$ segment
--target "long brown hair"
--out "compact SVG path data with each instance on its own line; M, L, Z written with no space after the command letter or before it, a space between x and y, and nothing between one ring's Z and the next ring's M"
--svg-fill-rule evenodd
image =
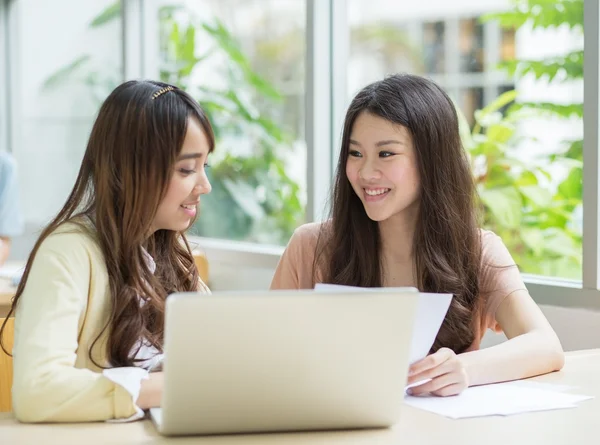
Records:
M360 199L353 190L346 174L346 165L349 154L349 141L354 123L359 114L367 112L408 128L411 135L416 154L420 180L420 202L413 244L416 285L421 292L453 293L453 301L431 352L443 347L449 347L457 353L465 351L474 341L474 315L479 309L479 275L481 267L481 244L476 202L476 191L469 162L460 140L457 114L452 102L445 92L432 81L415 75L396 74L367 86L358 93L351 103L346 115L338 164L331 197L331 221L322 225L313 270L322 269L326 282L363 287L382 287L381 241L378 223L369 218Z
M108 274L111 309L110 317L107 324L92 344L88 355L93 362L92 351L103 333L108 329L107 355L109 364L116 367L131 366L136 362L134 347L142 337L160 352L163 345L165 300L172 291L197 291L199 277L189 245L183 233L166 230L152 231L152 223L159 205L167 190L175 162L182 148L189 119L195 119L201 126L209 142L210 151L214 150L214 135L208 118L196 101L184 91L161 82L149 81L128 81L117 87L104 102L95 121L75 184L63 208L42 232L28 259L23 277L18 286L9 315L15 312L19 299L27 285L29 273L39 247L49 235L65 222L73 222L96 240L103 254ZM144 249L155 259L156 269L154 273L149 270ZM85 223L86 219L92 221L94 229L90 231ZM143 296L147 303L140 307L139 296ZM4 329L4 323L0 331L0 340Z

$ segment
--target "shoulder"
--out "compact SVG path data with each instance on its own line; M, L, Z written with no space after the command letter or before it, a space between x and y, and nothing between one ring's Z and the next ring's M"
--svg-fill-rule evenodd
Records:
M321 244L328 238L331 225L329 221L317 222L304 224L298 227L294 232L287 246L286 251L291 251L291 253L305 257L314 257L318 244Z
M310 223L304 224L295 229L291 238L290 243L292 240L298 242L315 241L318 239L319 235L326 227L326 223L312 222L314 223Z
M93 229L78 220L73 220L62 224L53 231L42 241L35 257L52 256L58 257L69 263L71 267L81 268L89 266L91 261L102 259L101 251L97 243Z
M480 234L482 254L482 262L484 269L486 266L499 267L515 266L515 263L502 238L492 231L484 229L480 229Z
M322 235L327 233L328 223L309 223L298 227L294 232L283 254L280 259L271 284L271 289L309 289L314 287L314 283L319 279L318 271L313 270L314 261L319 240ZM317 277L313 273L317 272Z
M106 280L106 268L104 258L93 237L83 228L79 224L68 222L60 225L43 239L39 245L25 271L25 283L19 305L21 311L35 311L32 305L40 305L41 300L58 305L64 305L81 311L89 302L90 296L97 291L104 295Z
M481 230L481 241L482 249L480 287L480 294L484 300L484 315L483 322L485 327L495 330L499 329L495 320L496 311L506 297L518 291L528 292L520 273L518 266L511 255L502 239L492 231L485 230Z

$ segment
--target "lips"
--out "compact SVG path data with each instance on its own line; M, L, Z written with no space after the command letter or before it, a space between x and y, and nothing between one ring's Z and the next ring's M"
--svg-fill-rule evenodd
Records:
M372 187L368 188L363 188L364 193L363 200L367 203L373 203L385 200L391 190L390 188L380 187Z
M190 210L192 210L196 209L199 204L199 201L193 201L195 202L181 204L180 206L183 208Z
M365 188L364 190L367 195L370 196L376 196L384 194L390 191L390 189L388 188Z
M187 214L188 217L192 218L196 215L199 202L192 202L194 203L189 203L181 204L180 207L185 214Z

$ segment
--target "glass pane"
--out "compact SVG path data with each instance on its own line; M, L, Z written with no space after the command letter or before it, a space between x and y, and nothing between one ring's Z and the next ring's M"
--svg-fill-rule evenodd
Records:
M529 9L527 5L510 6L502 1L478 2L411 2L407 0L391 3L385 0L348 0L348 16L352 35L348 71L348 100L366 84L394 72L407 72L429 76L440 84L456 102L474 137L464 145L472 156L483 212L483 225L501 236L523 273L581 280L582 242L583 35L583 1L561 2L563 12L557 15L554 2L538 2ZM547 27L532 29L527 17L550 17ZM506 13L501 24L482 16L499 12ZM380 29L386 32L364 34L364 29ZM570 62L561 64L561 56Z
M13 115L11 120L14 144L13 150L19 169L19 181L26 227L26 235L15 240L13 255L17 258L25 258L37 236L39 230L63 205L74 183L97 110L110 91L122 81L122 25L120 3L113 0L97 0L93 2L83 2L79 0L19 0L16 9L17 38L8 40L11 56L11 65L16 73L16 90L11 92Z
M459 104L462 111L465 115L470 127L473 128L475 122L474 115L475 111L483 108L484 102L484 93L483 88L471 88L465 89L460 92L460 97Z
M505 93L515 90L515 85L513 84L509 84L511 85L502 85L498 87L498 91L497 92L496 97L498 97ZM511 104L509 103L500 107L498 110L503 116L506 116L506 114Z
M514 60L516 56L515 35L515 28L507 28L501 30L501 53L500 57L502 61Z
M459 25L460 70L463 72L483 72L483 54L484 50L483 33L483 27L477 18L461 19Z
M430 32L425 36L422 44L416 41L414 35L408 27L406 22L391 19L385 16L372 21L364 21L360 18L364 11L365 4L350 1L349 6L350 10L355 12L350 17L350 53L347 85L350 96L361 87L385 74L402 71L423 73L428 72L441 72L444 67L443 38L443 25L438 35L434 24L430 24ZM425 50L420 49L425 44Z
M432 23L425 23L423 27L423 53L424 61L427 73L443 73L445 70L445 59L444 42L445 26L444 22L436 22Z
M215 153L211 154L209 176L213 189L211 193L203 197L200 216L192 230L193 234L212 237L275 244L285 244L296 227L304 222L306 194L306 150L304 132L305 27L306 15L306 2L302 0L256 0L252 1L230 0L196 0L180 1L152 1L158 23L159 40L158 51L160 78L164 81L180 85L197 98L209 114L216 131L217 141Z

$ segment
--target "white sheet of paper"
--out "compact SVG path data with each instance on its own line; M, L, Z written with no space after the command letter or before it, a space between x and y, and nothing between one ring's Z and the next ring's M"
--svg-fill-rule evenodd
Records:
M533 381L528 379L523 380L519 380L508 382L503 383L503 385L509 385L521 387L526 387L538 389L544 389L557 392L564 392L576 389L578 387L567 385L560 385L549 383Z
M452 297L452 294L419 293L416 314L412 336L409 362L412 363L427 356L433 344L450 305ZM317 283L314 289L318 291L338 290L342 289L350 291L363 291L367 290L376 292L377 289Z
M499 415L504 416L528 412L572 408L576 407L579 402L594 398L590 396L572 394L536 387L536 385L523 385L510 382L468 388L457 396L448 397L424 396L405 396L405 403L410 406L428 411L454 419Z

